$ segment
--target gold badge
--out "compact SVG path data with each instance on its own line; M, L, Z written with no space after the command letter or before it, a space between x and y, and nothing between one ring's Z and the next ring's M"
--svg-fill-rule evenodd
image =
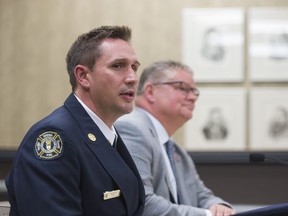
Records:
M104 192L103 195L103 199L106 200L115 198L120 196L121 193L119 189L118 190L108 191Z
M90 140L95 142L96 140L96 138L94 134L90 133L89 132L88 137Z

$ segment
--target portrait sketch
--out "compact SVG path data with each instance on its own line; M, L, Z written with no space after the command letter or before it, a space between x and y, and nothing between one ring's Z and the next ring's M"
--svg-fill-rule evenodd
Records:
M200 88L201 95L196 103L196 107L193 113L193 116L184 127L184 141L185 147L189 150L205 151L242 150L246 149L245 148L245 90L241 88L207 88Z
M277 108L276 106L273 112L268 126L269 134L272 139L288 139L288 110L286 107L282 106L278 106Z
M258 88L254 88L251 90L250 103L250 123L251 127L250 144L250 148L253 150L288 150L288 88Z
M208 112L208 116L207 120L203 126L202 131L202 132L204 136L207 141L225 140L227 138L229 129L226 121L225 116L221 108L219 107L212 107Z
M266 81L271 82L284 81L288 81L288 9L282 8L250 8L248 15L248 21L249 29L248 27L249 47L249 73L252 81Z
M241 81L243 77L243 22L244 18L242 9L236 8L223 9L217 8L210 9L206 8L193 9L187 8L182 10L182 61L195 70L200 72L195 74L195 79L199 82L220 82L224 81L235 82Z
M208 61L216 62L223 61L225 57L225 46L224 41L223 34L220 30L215 27L210 27L212 28L207 28L203 34L203 38L201 42L201 44L202 42L201 53L204 59L208 59L206 60Z

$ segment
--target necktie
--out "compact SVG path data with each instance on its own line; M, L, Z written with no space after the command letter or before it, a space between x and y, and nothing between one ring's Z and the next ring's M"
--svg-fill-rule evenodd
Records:
M115 137L113 142L113 146L116 150L117 148L117 135L115 133Z
M176 180L177 190L178 202L180 205L181 201L181 195L179 186L179 182L176 168L174 157L175 149L174 143L170 138L165 144L167 154L173 171Z
M176 167L175 163L174 156L175 149L173 141L170 138L165 144L167 154L172 168L175 178L176 178L177 174L176 171Z

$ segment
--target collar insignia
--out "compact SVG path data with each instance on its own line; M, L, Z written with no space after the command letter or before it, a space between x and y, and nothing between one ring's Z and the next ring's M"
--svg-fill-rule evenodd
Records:
M89 132L88 137L89 139L94 142L96 141L96 138L94 134L90 133Z

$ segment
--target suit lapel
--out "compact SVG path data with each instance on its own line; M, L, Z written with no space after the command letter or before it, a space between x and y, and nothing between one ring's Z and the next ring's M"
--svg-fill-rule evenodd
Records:
M132 184L128 184L127 180L129 180L126 175L133 176L135 174L131 171L130 166L132 164L127 163L127 159L125 154L120 153L120 154L110 145L106 139L100 139L98 135L98 138L96 142L97 143L88 142L88 145L91 150L96 157L116 183L119 187L126 201L130 197L127 197L129 194L134 192L129 190L133 189L129 187L126 186ZM122 147L123 149L123 143L120 142L118 136L117 147L117 148L123 152Z
M173 194L172 189L172 184L170 179L168 175L168 171L165 171L166 175L165 173L165 180L167 184L169 190L170 200L172 203L176 203L176 200ZM166 169L166 167L163 167L163 169Z
M144 188L141 177L135 164L130 154L121 138L118 133L117 148L117 150L122 158L129 167L132 172L133 172L133 176L135 176L137 180L138 184L137 188L133 188L132 185L134 184L130 184L128 183L126 178L121 179L121 182L122 188L125 193L123 193L125 199L127 203L136 202L130 199L134 199L134 196L127 196L130 194L134 194L138 192L137 197L139 197L139 194L143 194L143 196L141 196L141 198L140 202L145 202L145 196L144 198L145 191L144 193Z
M118 137L117 142L117 147L118 153L111 145L97 126L90 117L85 110L78 101L72 93L65 102L66 107L79 124L86 138L86 142L88 147L93 153L97 159L119 187L126 203L128 212L134 211L129 209L129 205L127 203L132 203L136 201L131 199L135 197L135 193L140 190L141 193L144 194L144 188L141 192L141 179L136 168L132 159L121 138ZM137 188L133 188L136 182L132 180L131 184L126 180L131 180L131 175L134 180L137 178L139 184Z
M145 112L141 108L137 108L136 107L135 112L138 112L138 115L142 115L142 117L147 123L148 126L149 124L149 130L151 134L151 135L155 141L155 148L159 148L159 152L160 150L162 154L162 146L160 146L158 137L157 134L157 133L153 125L153 124L150 119ZM170 179L166 165L164 161L164 154L163 157L163 165L162 169L166 171L162 172L165 173L165 180L169 190L170 195L170 199L174 204L176 199L173 195L172 184L172 183ZM157 146L158 144L159 146Z

